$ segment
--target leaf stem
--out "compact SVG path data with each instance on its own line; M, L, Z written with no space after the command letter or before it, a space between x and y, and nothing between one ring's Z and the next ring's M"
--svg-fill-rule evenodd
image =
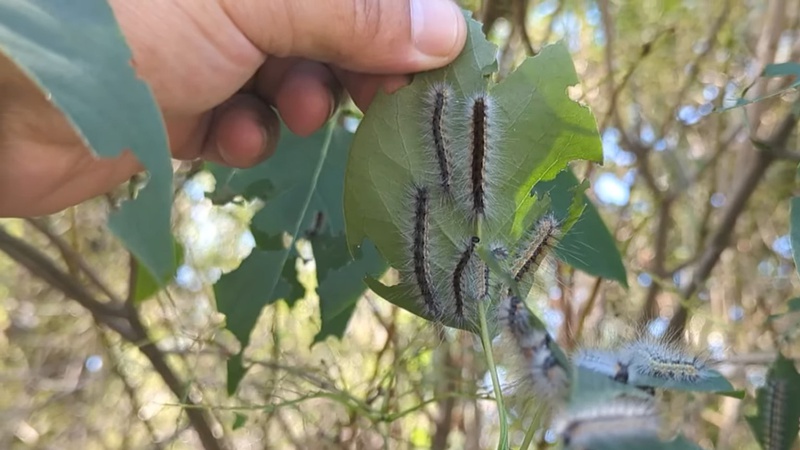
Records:
M502 391L493 356L491 339L486 315L486 302L479 302L479 311L480 331L481 341L492 381L494 394L500 421L500 438L498 444L498 450L504 450L508 449L508 422L502 394Z
M519 450L527 450L530 446L535 436L535 432L539 429L540 423L541 409L537 409L533 416L531 423L527 430L522 443Z

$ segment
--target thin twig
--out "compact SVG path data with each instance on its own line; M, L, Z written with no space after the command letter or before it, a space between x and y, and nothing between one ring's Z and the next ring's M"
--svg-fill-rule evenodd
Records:
M203 446L207 450L221 450L227 447L223 441L217 439L212 430L204 408L200 408L188 397L188 390L166 361L164 355L149 338L147 331L139 319L137 310L130 307L131 315L129 319L138 339L134 343L138 342L138 349L148 360L167 386L178 399L183 399L184 409L190 422Z
M722 6L720 13L703 41L704 45L702 51L698 53L694 59L689 65L689 72L674 98L673 106L666 110L670 112L667 116L661 127L658 135L663 138L669 131L677 116L677 112L678 106L682 104L686 95L691 87L695 82L700 69L700 62L710 54L717 40L717 36L726 22L731 9L730 0L727 0Z
M685 302L692 298L705 282L718 261L722 253L728 246L737 221L743 210L748 200L755 190L769 166L776 160L775 153L779 154L784 151L786 145L798 121L795 111L790 111L777 128L770 139L764 142L753 141L757 148L747 171L735 187L723 212L719 225L709 239L704 252L699 261L690 281L680 292L681 299ZM682 303L677 306L676 312L671 320L666 335L677 337L682 336L688 316L688 309Z
M671 215L673 202L670 197L664 197L661 201L658 213L658 219L655 232L654 255L650 269L653 275L653 280L647 292L639 321L640 325L644 325L653 319L658 315L656 300L658 295L661 290L661 283L657 280L665 276L665 263L668 251L667 246L670 228L672 223L672 219Z
M527 29L527 19L529 7L529 0L514 0L512 4L512 16L515 20L519 36L523 46L528 56L535 56L537 53L533 47Z
M148 360L167 386L183 405L187 405L184 409L189 420L206 450L214 450L226 448L223 441L218 440L211 429L211 419L204 409L195 408L196 404L189 397L189 391L185 383L181 381L166 361L165 356L150 338L147 330L141 322L135 303L135 287L137 283L138 271L138 265L134 257L130 254L129 288L126 302L127 318L135 334L135 339L131 341Z
M128 341L137 345L139 349L148 359L170 389L179 399L184 397L185 391L183 384L167 364L163 354L150 340L146 331L139 318L138 313L130 301L124 305L100 302L82 285L56 266L50 258L29 244L7 233L4 228L0 226L0 249L18 263L59 291L65 296L74 300L90 312L96 322L113 330ZM210 450L221 450L226 446L215 437L202 411L195 408L187 408L187 415L205 449ZM195 405L187 399L188 405Z
M105 325L127 338L133 337L132 331L124 318L124 312L118 304L100 302L79 283L56 266L49 257L31 245L7 233L4 227L0 227L0 249L18 263L27 269L36 276L43 279L50 285L59 290L66 296L74 300L90 312L98 323Z
M124 389L129 398L131 409L142 422L150 437L151 443L156 449L160 450L165 448L163 444L157 440L157 434L153 425L148 419L136 413L141 409L141 405L137 397L135 389L124 372L120 370L121 364L119 359L114 350L111 342L106 334L99 330L98 336L105 347L110 361L112 369L115 375L122 381Z
M122 300L106 285L79 254L75 250L75 249L59 236L55 234L45 222L41 219L25 219L30 224L48 238L53 245L55 245L68 265L73 265L82 271L87 278L113 302L121 304Z

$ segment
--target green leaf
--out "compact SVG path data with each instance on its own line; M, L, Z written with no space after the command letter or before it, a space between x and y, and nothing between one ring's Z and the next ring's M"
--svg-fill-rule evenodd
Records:
M430 257L431 273L450 274L472 236L480 237L480 246L500 245L511 249L538 217L537 199L530 195L532 187L540 181L552 179L574 159L601 160L602 150L594 119L589 110L569 99L566 88L578 82L568 51L563 44L548 46L535 57L527 60L505 80L493 85L487 76L495 67L496 47L486 41L477 22L470 19L466 48L452 64L441 69L416 75L412 84L390 95L379 94L364 117L354 139L347 171L345 190L345 211L348 244L352 252L367 238L392 267L407 271L399 285L379 288L377 279L367 278L367 284L391 302L431 320L414 299L417 288L408 274L412 255L405 237L411 234L414 215L412 193L416 185L439 189L438 167L425 139L432 134L426 128L432 119L423 117L432 85L444 82L451 88L455 111L445 119L447 131L452 138L453 189L458 191L455 202L434 196L428 229L436 250ZM489 134L494 140L486 158L494 164L488 177L491 193L487 201L489 213L481 220L473 220L458 196L467 197L469 180L464 161L470 160L464 133L469 125L462 105L470 96L488 91L491 98L492 114ZM443 317L447 326L464 327L462 322ZM445 279L436 279L433 284L445 286Z
M775 77L792 76L796 79L786 87L766 94L752 99L745 99L744 96L747 92L755 83L755 81L749 86L745 88L741 98L737 99L734 105L726 108L722 108L721 111L725 111L731 109L747 105L780 95L788 91L796 88L800 86L800 63L792 62L787 62L783 63L768 64L762 72L761 77Z
M163 287L170 278L174 260L170 229L170 215L172 200L172 169L166 136L161 116L149 87L136 76L131 55L107 1L91 0L76 2L56 2L41 0L0 2L0 50L24 72L65 116L87 146L98 156L108 158L118 157L124 150L131 150L149 173L149 182L135 200L127 202L109 217L109 227Z
M791 199L790 214L790 238L791 242L793 259L797 270L800 271L800 197L795 197Z
M240 413L236 412L234 416L234 421L232 425L232 430L236 430L242 427L246 424L248 418L247 415Z
M735 392L730 382L717 371L706 365L696 365L697 356L675 347L669 348L658 342L652 342L642 345L645 341L632 341L619 347L597 349L587 348L583 349L583 355L575 362L581 365L582 370L593 371L623 385L693 392L707 392L736 397L741 394ZM693 376L680 377L681 366L688 366ZM620 368L626 368L624 377L618 377L623 374Z
M757 399L758 411L756 415L746 417L747 421L761 446L766 450L790 450L797 439L800 419L800 388L800 377L792 361L780 354L769 370L765 385L757 390Z
M800 297L796 297L787 301L787 307L786 311L779 313L770 315L769 318L771 320L776 320L781 318L789 314L800 312Z
M259 198L265 203L252 219L251 230L258 246L239 268L223 276L215 286L218 310L227 316L226 326L240 341L243 352L250 341L250 335L263 308L283 298L290 305L306 294L303 286L298 282L295 267L297 253L293 245L296 239L307 237L312 242L315 258L322 318L322 329L315 339L320 340L329 335L342 335L357 300L367 288L361 281L368 272L378 276L385 271L385 265L375 253L363 252L363 258L353 262L345 244L342 199L344 171L352 134L331 122L329 129L304 138L294 135L284 126L279 147L269 160L251 169L241 170L210 166L217 180L216 190L209 196L217 203L228 201L240 196L250 199ZM228 391L234 392L245 373L240 356L228 361Z
M162 287L158 281L154 279L152 275L145 268L139 260L136 260L137 267L135 288L133 299L135 304L138 304L153 297L156 293L160 291ZM170 278L174 278L178 268L184 263L184 250L182 245L173 238L174 254L175 256Z
M708 368L703 370L704 375L701 379L696 381L672 379L641 375L637 375L635 382L637 386L680 391L697 392L705 392L723 394L730 396L736 396L734 389L730 382L721 374L717 371Z
M404 251L395 239L401 233L397 225L407 222L405 203L405 197L412 181L414 172L424 171L425 159L418 149L421 119L417 113L429 85L437 81L448 80L458 92L479 92L485 88L487 81L485 75L494 71L496 47L488 43L480 32L480 25L473 20L469 20L469 32L466 45L460 56L451 64L439 70L416 75L412 84L391 95L379 93L373 101L358 128L351 148L346 175L344 205L348 244L351 251L360 245L365 238L369 237L383 257L393 265L404 259Z
M586 195L581 195L582 200L586 207L580 218L559 243L555 250L556 256L565 263L589 274L603 278L614 280L627 287L627 278L625 268L619 250L613 237L600 216L596 208L591 202ZM578 181L571 170L564 170L554 180L538 183L532 190L539 195L546 193L550 196L554 212L560 217L564 216L573 198L570 189L578 185Z
M783 62L785 63L768 64L763 71L762 76L767 77L773 77L792 76L796 78L788 88L792 88L800 86L800 63L794 62Z
M314 343L320 342L330 336L342 337L356 306L357 301L362 297L367 287L362 280L368 274L372 276L378 276L387 270L387 266L372 245L364 245L353 261L349 260L345 236L336 236L335 248L337 253L329 252L320 252L320 239L312 239L318 270L318 279L320 283L316 291L320 299L321 321L321 329L314 338ZM328 254L343 255L348 257L348 265L339 265L327 264L325 260ZM319 267L330 268L326 275L321 274Z
M281 276L285 273L294 274L294 260L287 260L288 251L265 251L255 248L238 268L231 272L223 275L214 286L218 310L226 316L226 326L241 343L241 352L228 359L228 374L227 385L228 393L232 395L236 390L246 371L242 361L244 350L250 342L250 335L260 315L262 308L283 298L290 304L304 295L304 289L295 278Z

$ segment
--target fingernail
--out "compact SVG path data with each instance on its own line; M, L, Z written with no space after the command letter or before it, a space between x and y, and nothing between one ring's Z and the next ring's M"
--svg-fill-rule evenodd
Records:
M450 0L412 0L411 5L412 34L416 48L421 53L429 57L438 58L450 56L459 40L459 33L462 13L455 3Z

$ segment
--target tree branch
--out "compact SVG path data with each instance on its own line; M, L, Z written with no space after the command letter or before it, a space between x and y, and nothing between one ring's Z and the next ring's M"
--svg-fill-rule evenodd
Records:
M692 298L708 278L723 252L728 246L737 221L750 197L753 193L768 168L784 150L788 140L797 124L798 119L794 111L790 111L778 127L771 138L764 142L753 141L756 150L752 161L746 173L735 187L724 211L718 227L711 236L689 282L680 292L681 299L685 302ZM682 337L688 317L688 310L684 304L679 304L676 312L670 322L666 335L676 338Z
M661 289L661 284L659 280L664 278L666 274L666 269L665 264L667 257L667 246L670 227L672 220L671 216L673 200L671 197L664 197L659 207L658 220L655 231L654 254L651 267L650 269L654 275L646 296L639 321L642 326L646 325L649 321L657 317L658 311L656 300Z
M81 256L69 245L60 236L56 235L44 221L40 219L26 219L27 222L48 238L53 245L55 245L67 263L81 270L94 285L99 289L113 302L121 305L122 301L100 279Z
M0 249L14 260L32 273L63 293L67 297L73 299L90 312L98 323L109 327L127 339L132 338L132 331L124 318L124 311L121 304L108 303L100 302L79 283L56 266L51 259L31 245L7 233L4 228L0 226Z
M115 375L122 381L124 389L129 398L132 411L140 411L141 405L137 397L135 388L131 383L127 376L121 368L121 363L113 348L112 344L108 336L104 333L100 331L99 336L105 348L111 363L111 367ZM157 441L157 434L153 425L149 420L143 417L139 417L148 433L152 441L153 447L157 450L164 450L164 444Z
M149 361L168 387L182 404L186 405L184 410L192 426L195 430L205 450L221 450L226 448L223 441L217 439L212 431L206 411L188 397L188 391L182 382L167 363L163 354L149 338L148 333L139 319L138 314L131 304L129 310L131 311L129 319L132 327L138 338L135 343L140 351Z
M165 361L164 356L149 338L136 310L130 302L123 304L98 301L86 288L56 266L50 258L29 244L7 233L4 228L0 226L0 249L16 262L69 298L73 299L90 312L96 322L113 330L132 343L146 356L167 386L177 398L187 404L186 413L205 449L210 450L220 450L226 447L214 435L203 411L186 396L186 390L182 383Z

